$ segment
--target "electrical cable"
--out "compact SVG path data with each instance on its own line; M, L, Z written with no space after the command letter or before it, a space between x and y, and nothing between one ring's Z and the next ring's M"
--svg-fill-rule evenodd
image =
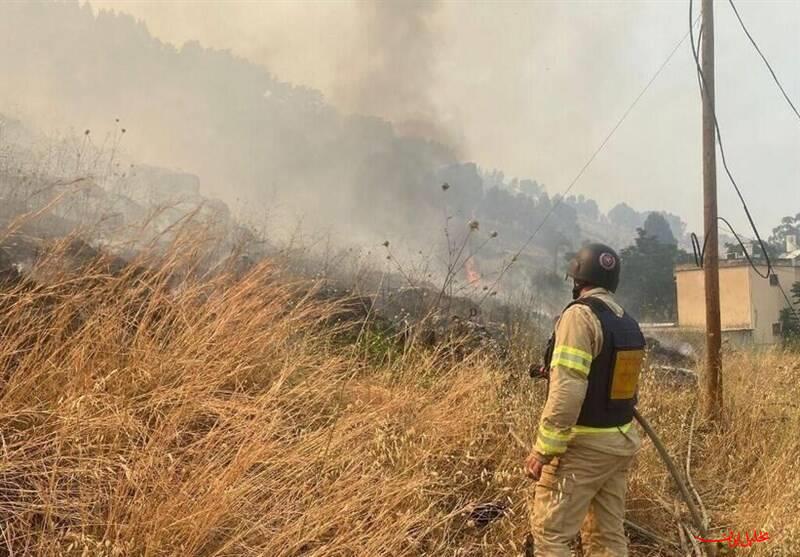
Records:
M615 125L571 181L560 197L555 197L553 203L537 226L518 250L514 254L508 264L503 267L491 286L480 300L479 305L483 303L506 273L535 238L558 207L577 183L591 164L603 149L653 83L661 73L687 38L691 36L691 28L678 42L641 91L625 111ZM700 20L698 15L693 24Z
M759 243L766 260L769 275L772 269L772 264L764 242L761 237L752 217L748 206L741 191L732 174L728 166L721 136L721 133L716 113L715 107L710 102L712 115L717 141L719 148L723 167L727 176L738 196L750 225ZM706 80L701 67L697 50L694 39L693 27L694 23L692 19L693 11L693 0L689 0L689 31L693 57L695 61L697 71L700 81L701 97L705 99L707 87Z
M766 274L762 274L748 252L740 236L736 231L728 220L723 217L718 217L718 220L723 222L734 236L742 250L744 255L754 272L760 277L766 280L768 280L772 274L776 277L776 284L779 288L786 302L788 307L800 324L800 314L784 289L778 277L774 272L774 267ZM691 233L691 240L695 262L699 268L703 269L703 262L704 254L707 244L708 235L706 233L706 238L701 249L697 234Z
M766 274L762 274L752 259L739 235L728 220L718 215L717 219L725 224L733 235L741 248L745 257L757 275L764 279L770 279L770 266ZM705 251L707 246L708 234L705 236L702 248L700 246L698 236L694 233L690 234L693 249L695 261L698 267L702 269L704 266L703 264ZM767 256L766 251L763 255Z
M784 98L796 116L800 119L800 113L791 100L774 71L771 65L761 50L744 23L733 1L734 0L729 0L729 3L735 14L743 31L763 61L770 73L774 81L780 90Z
M740 200L750 225L760 246L766 262L767 268L766 275L762 274L753 262L751 258L739 236L728 221L721 217L717 218L726 224L742 248L746 258L756 274L764 279L768 279L773 274L773 266L766 246L751 215L749 208L727 164L718 121L715 108L711 102L711 111L717 140L724 169ZM694 23L692 18L693 12L693 0L689 0L689 30L692 52L700 82L701 97L705 98L707 85L700 63L697 51L699 44L695 45L693 29ZM706 231L702 249L699 248L699 240L693 232L691 238L695 259L701 269L710 231ZM796 318L800 319L797 311L779 281L777 283L790 309L794 314ZM761 55L760 51L739 17L733 2L729 0L743 28ZM762 54L764 60L782 91L782 87ZM786 97L793 109L794 107L790 100ZM702 34L702 24L700 33Z

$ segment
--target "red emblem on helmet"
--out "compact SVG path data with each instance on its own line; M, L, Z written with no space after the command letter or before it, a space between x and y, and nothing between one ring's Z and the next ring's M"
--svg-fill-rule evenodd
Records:
M610 253L605 252L600 255L599 259L599 263L602 268L608 271L612 270L616 267L617 263L616 257Z

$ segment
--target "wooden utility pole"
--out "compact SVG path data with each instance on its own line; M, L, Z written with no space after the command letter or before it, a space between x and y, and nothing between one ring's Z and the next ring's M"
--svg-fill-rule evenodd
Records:
M715 420L720 418L722 410L721 316L720 311L718 224L715 119L714 50L713 0L702 0L702 29L701 60L703 91L702 99L703 141L704 226L707 235L704 256L704 268L706 311L706 360L704 414L708 419Z

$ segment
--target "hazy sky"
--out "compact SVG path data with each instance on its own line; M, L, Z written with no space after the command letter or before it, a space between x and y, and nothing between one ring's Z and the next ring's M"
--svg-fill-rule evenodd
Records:
M193 38L210 47L226 49L262 65L283 80L315 87L344 111L376 113L394 120L429 119L469 159L484 167L501 169L509 176L532 177L544 183L552 194L563 190L688 29L688 1L623 1L519 2L445 1L415 6L424 30L399 17L393 26L390 9L377 10L372 2L343 0L283 2L95 0L92 6L128 12L144 20L153 35L178 45ZM701 222L700 101L688 39L572 192L596 198L605 210L622 199L639 208L661 209L678 213L697 229ZM726 0L716 2L718 115L731 167L761 227L771 227L783 214L800 211L800 122L783 100L762 63L740 29ZM737 2L738 9L796 105L800 104L800 0ZM375 69L384 53L374 45L387 36L392 47L409 50L399 63L418 65L416 77L392 82ZM740 207L729 184L720 173L720 211L743 227ZM361 84L372 79L382 79L365 95Z

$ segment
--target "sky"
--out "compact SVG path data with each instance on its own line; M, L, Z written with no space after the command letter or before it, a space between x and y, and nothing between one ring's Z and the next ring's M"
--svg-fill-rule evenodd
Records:
M348 0L286 2L93 0L93 7L127 12L143 20L154 36L178 46L191 39L211 48L226 49L264 67L283 80L316 88L344 112L377 114L398 123L426 120L430 134L451 144L463 159L504 171L507 176L532 177L545 185L551 194L562 193L688 30L688 2L667 0L632 2L606 1L524 2L446 1L404 4L415 13L409 18L401 5ZM665 210L681 215L695 231L702 228L701 113L697 80L688 38L571 191L596 199L604 210L623 200L637 208ZM715 2L717 111L729 164L761 228L770 229L783 215L800 211L800 122L784 101L769 74L739 26L727 1ZM800 101L800 0L737 0L737 7L797 107ZM744 213L719 164L720 212L745 231ZM398 63L400 78L393 82L379 67Z

